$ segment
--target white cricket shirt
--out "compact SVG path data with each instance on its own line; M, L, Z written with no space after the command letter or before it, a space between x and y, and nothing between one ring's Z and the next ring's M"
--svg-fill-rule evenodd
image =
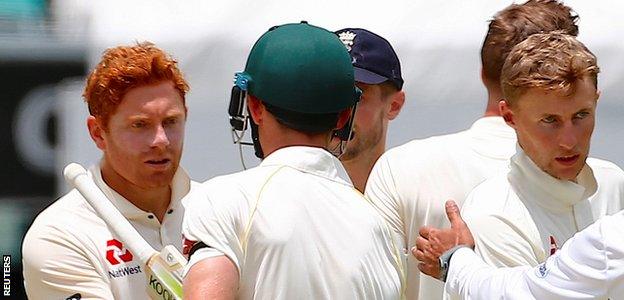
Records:
M191 257L187 269L203 259L225 255L236 265L240 275L238 299L400 299L402 290L400 252L393 244L391 230L368 201L353 187L340 161L323 148L292 146L277 150L264 159L258 167L234 174L213 178L205 183L202 190L190 197L183 225L185 239L204 242L208 247L197 250Z
M25 287L29 299L64 299L79 293L82 299L147 299L147 280L144 267L124 245L123 241L119 239L80 194L75 188L39 214L25 236L22 248ZM158 249L170 244L182 251L181 227L184 210L181 200L191 189L191 181L180 166L172 181L172 200L161 225L153 214L139 209L108 186L103 180L98 166L93 166L89 171L96 184L153 248Z
M576 234L569 240L563 244L562 248L544 262L532 268L528 266L497 269L486 264L473 252L467 248L458 249L452 256L447 277L446 289L450 294L459 296L463 299L517 299L521 300L532 299L546 300L553 299L624 299L624 211L611 216L604 216L594 224Z
M468 130L453 134L433 137L422 140L415 140L403 145L389 150L381 156L375 165L368 180L365 193L399 235L404 253L415 244L416 239L419 235L419 228L426 225L442 228L450 226L445 213L445 202L451 198L461 205L470 191L478 184L490 176L508 168L508 161L515 151L515 132L504 121L501 117L483 117L475 122ZM407 255L407 298L412 299L441 299L444 289L442 283L427 276L422 276L417 267L417 260L411 255Z
M475 250L489 264L500 267L535 266L557 251L565 241L603 215L616 213L624 208L624 173L618 166L606 161L589 158L577 178L576 182L556 179L543 171L529 158L521 148L517 146L517 154L511 159L510 170L507 174L503 173L489 179L475 188L464 203L462 214L472 232L475 239Z

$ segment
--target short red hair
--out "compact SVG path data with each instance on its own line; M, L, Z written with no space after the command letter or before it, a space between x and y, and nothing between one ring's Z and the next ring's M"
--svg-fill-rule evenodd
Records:
M110 117L114 112L126 93L131 89L139 86L153 84L165 81L171 81L179 92L184 102L186 92L190 89L188 85L177 66L177 62L166 53L148 41L132 46L119 46L105 51L100 62L88 77L86 86L83 96L88 106L90 114L101 119L106 129Z

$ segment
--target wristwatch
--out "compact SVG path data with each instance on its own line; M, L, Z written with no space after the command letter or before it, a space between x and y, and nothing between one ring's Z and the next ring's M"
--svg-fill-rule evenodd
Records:
M446 251L439 257L440 273L440 278L438 278L444 282L446 282L448 271L450 265L450 261L453 254L459 249L464 247L468 248L468 246L464 245L458 245Z

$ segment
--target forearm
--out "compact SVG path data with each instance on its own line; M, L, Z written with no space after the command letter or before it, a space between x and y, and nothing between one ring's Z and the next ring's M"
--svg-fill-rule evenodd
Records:
M488 265L477 255L471 250L467 248L463 248L456 251L453 255L451 259L446 282L446 291L452 295L458 295L463 299L489 299L502 297L502 296L521 299L531 295L526 295L529 291L527 287L525 273L531 270L530 266L524 267L498 269Z

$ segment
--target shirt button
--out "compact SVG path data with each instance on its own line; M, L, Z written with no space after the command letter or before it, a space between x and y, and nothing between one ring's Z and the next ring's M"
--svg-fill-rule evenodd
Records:
M148 215L149 220L150 219L153 219L154 217L154 215Z

